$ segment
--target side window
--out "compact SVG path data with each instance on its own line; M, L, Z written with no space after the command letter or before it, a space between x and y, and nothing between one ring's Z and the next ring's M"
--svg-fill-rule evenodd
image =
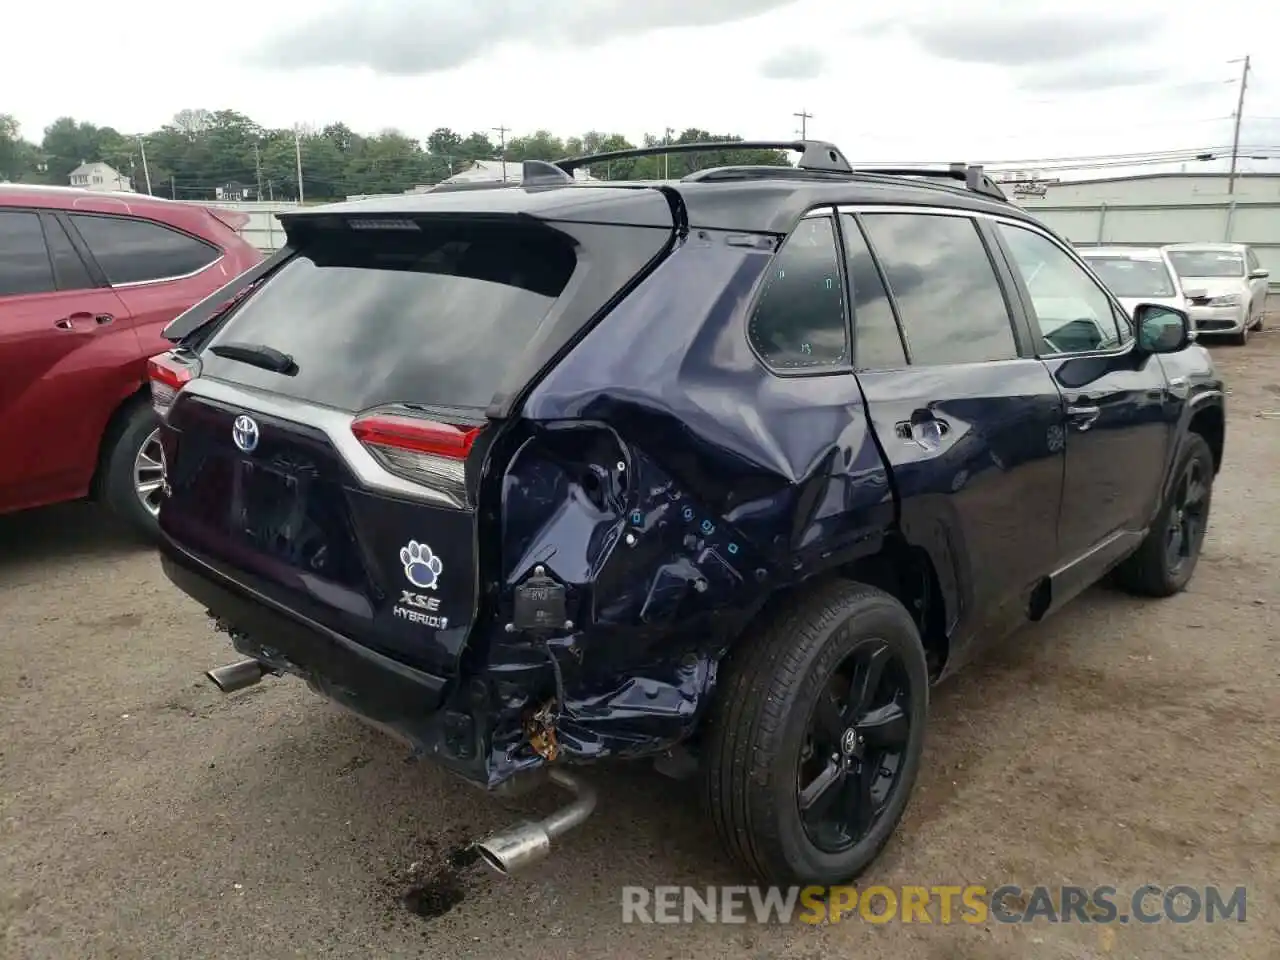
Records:
M943 364L1008 359L1018 356L1010 315L988 252L972 218L926 214L864 214L863 219L870 242L883 266L900 315L913 364Z
M38 214L14 211L0 211L0 297L50 292L55 289L54 277Z
M70 218L111 284L121 284L170 279L191 274L210 264L222 254L215 247L155 223L138 219L73 214Z
M45 237L53 265L57 288L61 290L82 290L96 287L79 253L71 242L62 225L56 218L47 215L43 218L45 229Z
M854 343L855 364L858 369L890 369L906 366L907 360L889 297L861 229L854 217L846 214L842 218L841 225L845 240L847 265L855 330Z
M1029 292L1035 316L1044 340L1053 353L1067 353L1114 349L1122 343L1120 328L1111 300L1083 269L1059 246L1040 233L1001 222L998 228L1011 253L1015 269L1021 276Z
M1248 270L1251 272L1260 268L1260 263L1253 248L1247 248L1247 260Z
M785 241L774 259L772 269L748 322L749 339L765 363L774 369L828 368L847 364L849 354L846 315L833 219L825 216L805 219Z

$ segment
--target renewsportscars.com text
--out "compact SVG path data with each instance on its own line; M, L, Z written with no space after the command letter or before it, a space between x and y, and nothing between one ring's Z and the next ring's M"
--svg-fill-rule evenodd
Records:
M880 924L893 922L933 924L1048 923L1124 924L1246 922L1246 887L1144 884L1125 892L1114 886L1021 886L938 885L870 886L861 890L854 886L764 887L734 886L697 888L675 886L623 887L621 903L624 923L802 923L811 925L852 921Z

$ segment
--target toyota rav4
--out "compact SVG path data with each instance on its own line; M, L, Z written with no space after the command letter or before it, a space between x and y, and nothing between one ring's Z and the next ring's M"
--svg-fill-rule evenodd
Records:
M337 204L282 215L288 246L173 322L173 349L150 363L167 473L159 521L166 574L201 603L245 659L209 673L225 691L287 673L411 743L418 752L488 789L549 780L580 795L556 814L477 842L485 861L507 872L537 859L595 803L589 784L567 768L607 758L649 758L669 776L701 776L711 823L744 868L770 881L832 883L856 876L882 849L902 816L921 762L930 686L1020 624L1046 617L1103 576L1150 597L1182 591L1196 566L1224 444L1224 389L1180 308L1138 303L1129 314L1066 242L1017 207L976 167L856 169L829 143L664 146L646 152L769 147L801 152L797 166L706 169L677 182L575 183L571 171L618 155L525 164L523 182Z

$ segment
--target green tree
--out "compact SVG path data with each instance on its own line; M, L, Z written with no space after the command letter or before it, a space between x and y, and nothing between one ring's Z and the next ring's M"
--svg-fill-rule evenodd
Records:
M20 181L29 171L27 167L30 161L28 146L20 134L20 128L15 118L8 114L0 114L0 180Z
M539 130L527 136L511 138L507 144L505 156L508 161L520 161L525 159L548 160L560 159L565 156L565 143L548 130Z
M216 188L230 182L261 185L264 199L290 199L299 197L298 160L301 155L302 191L307 200L330 200L357 194L396 193L437 182L466 168L470 160L496 160L500 152L489 134L478 130L466 136L445 126L433 130L423 143L395 129L364 136L339 121L318 129L267 129L237 110L184 109L158 129L134 135L63 116L47 127L39 147L25 141L12 117L0 115L0 178L67 183L68 173L83 162L103 161L134 178L135 189L144 190L143 147L155 194L183 199L214 199ZM588 170L596 178L618 180L676 178L713 166L789 163L785 152L727 149L704 154L625 158L592 164ZM525 159L548 160L631 149L634 145L622 134L594 129L563 139L547 129L514 135L506 144L505 158L513 164ZM737 141L741 138L689 127L674 142ZM644 146L660 146L661 138L648 133L641 141Z

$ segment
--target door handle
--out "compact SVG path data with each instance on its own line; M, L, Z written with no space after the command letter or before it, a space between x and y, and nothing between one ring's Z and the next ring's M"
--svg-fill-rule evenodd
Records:
M1082 432L1088 430L1099 417L1101 410L1097 405L1068 405L1066 412L1069 421L1074 428Z
M936 448L951 428L946 420L936 417L931 410L922 409L913 412L910 420L900 421L895 424L895 433L901 439L913 442L925 448Z
M95 314L79 311L54 321L54 326L59 329L73 331L76 327L76 321L92 321L98 326L104 326L114 321L114 315L107 313Z

